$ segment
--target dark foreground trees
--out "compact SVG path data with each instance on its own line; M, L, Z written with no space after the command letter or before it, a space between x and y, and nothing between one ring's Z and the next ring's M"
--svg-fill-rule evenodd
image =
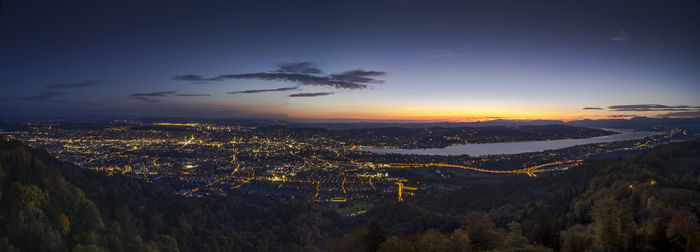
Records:
M213 196L201 199L183 198L162 187L137 181L123 176L107 176L57 161L44 152L30 149L18 142L0 139L0 251L99 251L295 251L314 249L328 237L341 235L344 231L340 224L341 218L333 212L316 209L303 202L292 202L284 203L263 198L245 198Z
M306 250L359 251L487 251L491 250L632 251L700 251L700 140L662 146L635 157L623 160L588 162L557 176L479 186L450 192L436 191L409 202L377 204L365 217L345 218L333 212L314 207L303 201L284 202L250 196L190 198L181 198L165 188L118 176L106 176L57 161L44 152L29 149L18 142L0 139L0 251L295 251Z
M520 182L507 182L491 185L480 185L468 189L449 192L437 192L412 202L393 203L376 206L369 214L383 225L388 239L378 247L386 251L421 251L438 246L443 251L449 251L455 248L452 237L463 236L468 245L459 247L458 251L519 250L592 251L700 251L700 139L689 142L669 144L628 159L588 162L561 175Z

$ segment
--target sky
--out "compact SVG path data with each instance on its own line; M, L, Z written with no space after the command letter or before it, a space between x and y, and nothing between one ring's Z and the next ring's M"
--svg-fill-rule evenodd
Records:
M564 120L647 117L700 117L700 0L658 1L415 1L411 0L333 1L208 1L84 0L69 1L1 0L0 13L0 117L92 116L133 117L271 118L288 120L479 121L498 119L549 119Z

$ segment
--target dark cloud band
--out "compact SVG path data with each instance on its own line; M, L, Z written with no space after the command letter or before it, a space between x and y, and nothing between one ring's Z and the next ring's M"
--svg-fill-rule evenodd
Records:
M325 96L335 94L332 92L318 92L314 93L300 93L290 94L289 97L310 97Z
M369 84L381 84L385 82L375 78L385 75L385 72L377 71L367 71L360 69L347 71L335 74L325 75L320 74L321 70L317 68L310 62L301 62L299 63L289 63L279 64L277 70L270 72L247 73L239 74L228 74L207 78L200 75L191 74L176 76L172 79L199 83L213 81L220 81L232 79L252 79L274 81L290 82L305 85L324 86L342 89L364 89L369 88Z
M614 111L688 111L693 110L700 109L700 106L690 106L684 105L672 106L656 104L635 104L633 105L616 105L608 107L609 110Z
M65 89L78 88L94 86L102 84L101 83L101 82L96 80L92 80L90 81L86 81L74 83L57 84L49 85L45 86L45 88L50 89Z
M63 96L72 94L67 92L49 91L41 91L36 95L21 97L17 97L13 99L16 100L30 101L39 102L47 102L64 104L81 105L100 105L96 103L78 101L59 99L55 98Z
M297 87L281 87L283 88L267 89L261 89L247 90L237 91L227 92L227 94L251 94L267 92L277 92L288 91L299 90L299 88Z
M160 92L139 93L135 93L130 95L130 98L138 100L145 102L152 102L150 103L160 102L160 100L153 99L153 97L165 97L170 96L176 94L176 92L174 91L158 91Z
M212 95L209 94L176 94L176 96L187 97L207 97Z
M311 62L295 62L293 63L282 63L277 65L278 69L275 72L293 73L316 74L319 74L323 72Z

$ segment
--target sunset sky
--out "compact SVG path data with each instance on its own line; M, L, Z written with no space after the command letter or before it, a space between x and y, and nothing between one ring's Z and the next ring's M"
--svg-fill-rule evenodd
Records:
M139 1L124 0L80 1L40 1L4 0L0 12L0 117L46 116L165 116L217 118L252 117L298 120L384 120L479 121L495 119L543 119L624 118L628 116L700 116L700 2L696 0L662 1L420 1L404 0L340 1Z

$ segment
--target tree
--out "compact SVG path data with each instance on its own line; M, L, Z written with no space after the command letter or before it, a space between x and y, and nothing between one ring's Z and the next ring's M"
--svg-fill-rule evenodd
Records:
M368 231L363 240L365 244L367 251L377 251L380 244L384 242L386 238L383 232L383 230L380 224L374 221L372 221L369 226Z
M470 212L465 218L465 229L470 239L474 249L479 250L493 250L502 247L503 241L503 235L500 231L496 229L495 225L491 219L485 214L474 212Z
M443 251L447 251L452 249L452 241L448 239L445 235L433 229L429 229L421 236L417 243L416 247L418 251L427 251L434 252Z
M610 197L606 197L596 203L593 209L593 218L596 229L597 238L602 245L614 247L620 250L627 251L632 248L636 228L637 229L631 208L626 204L616 201Z
M450 234L450 239L454 245L454 251L462 252L467 251L471 251L471 242L469 236L461 229L455 229L451 235Z
M698 218L690 212L683 210L676 212L669 223L666 231L668 239L673 243L680 247L685 251L700 251L700 227L698 224Z
M384 252L411 252L416 251L415 247L413 245L410 241L403 239L402 239L397 236L391 236L386 239L386 241L381 244L380 245L378 250Z
M565 231L561 232L562 247L562 251L569 252L574 252L585 251L589 249L593 246L595 239L594 235L587 231L587 228L582 225L578 224L571 227Z
M510 231L505 237L505 242L507 247L510 248L524 248L527 244L528 246L529 242L526 237L522 234L522 230L520 225L517 221L513 221L507 225Z

